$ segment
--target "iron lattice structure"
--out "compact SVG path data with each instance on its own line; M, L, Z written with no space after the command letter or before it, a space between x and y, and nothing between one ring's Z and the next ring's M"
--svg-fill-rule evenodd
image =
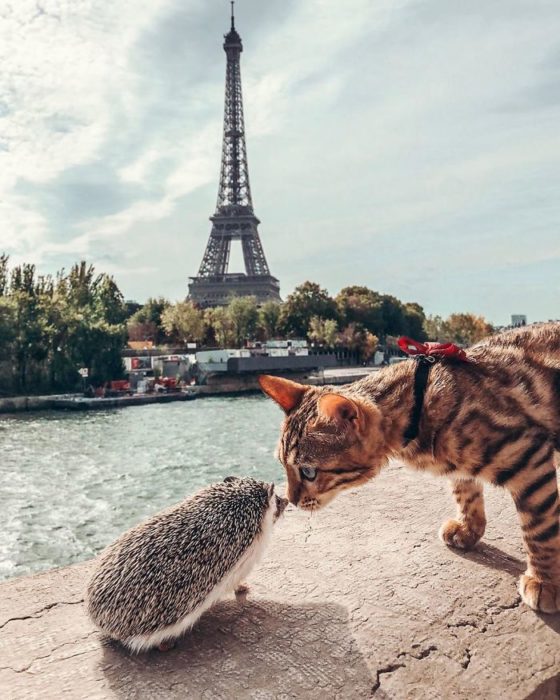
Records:
M279 282L270 273L258 231L259 220L254 213L249 178L244 125L240 62L240 56L243 49L241 38L236 30L232 2L231 29L225 37L223 47L227 57L222 157L216 211L210 219L212 223L211 232L197 276L190 278L189 299L202 306L215 306L227 304L232 296L255 296L259 303L269 300L280 301ZM231 244L233 240L241 240L245 269L245 273L228 273Z

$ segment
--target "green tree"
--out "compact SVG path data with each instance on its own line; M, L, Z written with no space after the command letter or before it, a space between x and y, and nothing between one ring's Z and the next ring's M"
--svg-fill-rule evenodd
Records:
M493 332L493 327L484 317L475 315L471 313L456 313L450 315L447 319L443 319L439 316L428 316L425 321L424 328L428 339L432 341L445 342L453 342L458 344L467 346L475 343L489 335Z
M9 271L8 267L9 261L9 256L5 254L0 254L0 297L4 296L8 292L9 275Z
M46 342L46 329L40 311L40 302L34 265L24 264L13 269L10 280L9 295L13 308L13 327L12 358L14 379L17 390L22 391L28 389L33 362L39 362L47 357Z
M280 329L281 304L273 301L266 301L259 309L259 316L258 325L261 331L264 340L273 339L279 335Z
M203 312L189 301L182 301L165 308L161 316L161 322L167 336L182 344L189 342L195 342L200 343L204 339L206 332L206 326Z
M47 365L46 380L48 389L65 388L72 385L76 379L76 369L73 365L69 356L70 350L68 342L69 335L70 313L68 301L65 293L67 289L65 285L61 283L61 278L59 274L56 285L50 287L48 292L41 295L41 314L44 323L47 354Z
M152 340L156 346L164 343L166 339L165 331L162 325L162 315L166 308L170 307L170 302L166 299L162 297L156 298L149 298L145 304L128 319L128 326L129 338L132 340Z
M139 341L137 342L152 341L156 346L157 342L157 338L160 337L161 330L155 323L148 321L143 322L135 320L129 319L127 326L127 336L130 341Z
M209 330L209 334L214 343L220 347L227 347L233 345L235 341L235 337L230 317L225 307L207 308L204 314L205 320Z
M100 274L95 280L92 286L93 297L92 302L96 316L102 318L110 324L123 324L127 316L127 310L123 295L112 277L105 274Z
M230 321L234 341L237 347L243 346L245 340L254 339L258 323L259 317L258 309L255 297L248 296L246 297L233 297L227 307L227 314Z
M287 298L282 307L280 322L280 329L289 337L307 337L311 319L315 317L338 320L338 311L335 301L329 296L327 291L315 283L307 281L297 287Z
M374 334L368 331L366 331L362 338L362 342L360 350L363 361L369 361L374 355L378 347L379 343L379 338Z
M73 266L67 274L63 269L54 276L37 274L34 265L22 264L8 271L8 256L0 255L0 349L11 362L11 375L9 383L16 391L41 391L74 389L80 384L78 367L87 367L94 382L100 382L121 377L124 369L121 356L125 337L125 319L126 311L122 295L114 279L108 275L97 274L92 266L83 261Z
M426 339L426 334L424 328L426 318L423 308L419 304L410 302L404 304L404 317L405 327L401 333L417 340L422 341Z
M126 340L126 328L124 322L126 311L123 297L113 278L103 274L96 275L94 267L83 262L74 265L67 277L59 276L55 305L64 309L63 314L56 325L60 334L56 338L57 347L53 349L53 354L63 353L57 363L66 365L66 372L71 372L77 378L77 368L86 367L90 371L90 382L97 384L123 376L122 349Z
M312 342L329 347L334 347L338 337L338 323L333 319L323 319L315 316L310 320L309 333L309 338Z
M381 296L381 301L383 321L383 334L388 335L399 336L407 333L407 327L403 303L394 296L385 294Z
M138 311L142 308L142 304L128 299L125 303L125 318L128 319L132 316Z
M374 333L381 334L384 332L384 323L382 303L382 299L380 294L364 286L350 286L342 289L337 296L336 300L344 326L354 323L360 324L365 328Z
M357 354L359 362L366 361L372 357L378 345L378 337L373 334L362 325L355 323L351 323L342 330L338 335L337 344Z
M427 340L434 342L448 342L449 335L449 330L444 319L438 315L428 315L425 319L423 327Z
M14 306L11 300L7 297L0 296L0 356L4 357L8 355L14 338L14 329L15 325L14 312Z
M364 286L351 286L342 289L336 298L343 325L348 326L355 324L377 336L396 335L407 335L423 340L424 336L423 324L425 316L422 307L416 303L403 304L400 300L391 295L381 294Z
M455 342L462 345L471 345L491 334L494 331L492 325L486 321L484 317L475 315L471 313L456 313L449 316L446 322L447 327L451 341Z

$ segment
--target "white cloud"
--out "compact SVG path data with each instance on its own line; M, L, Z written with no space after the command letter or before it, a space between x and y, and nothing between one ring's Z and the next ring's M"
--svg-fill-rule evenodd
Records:
M559 255L555 237L560 220L560 140L557 134L560 6L539 0L529 7L523 0L473 1L464 6L437 0L300 0L238 1L238 23L245 46L242 64L249 161L256 212L263 221L262 238L272 271L281 279L284 295L292 285L313 276L332 291L359 276L364 283L407 298L416 290L430 310L444 312L451 302L442 298L434 278L452 274L466 287L472 268L489 276L491 264L504 268L545 261ZM199 0L69 0L34 2L13 0L3 11L0 33L0 150L0 228L0 246L24 258L54 264L83 255L121 272L132 294L184 294L186 274L195 274L205 245L218 179L225 56L220 47L229 9ZM481 313L503 314L508 302L505 294L495 306L482 292L476 302ZM557 291L548 300L532 300L532 314L560 303ZM141 277L149 259L149 289L131 278ZM86 172L102 163L102 168L92 186ZM529 272L520 271L522 285L533 284ZM272 23L265 20L274 7L279 19ZM466 300L457 292L456 305ZM78 188L71 199L70 183Z
M136 77L127 64L127 53L139 34L167 4L167 0L135 0L99 3L92 0L14 0L5 4L0 28L0 61L2 68L0 83L0 141L5 149L0 155L0 198L11 201L11 218L3 221L1 245L9 246L10 238L17 236L20 246L27 241L32 247L42 239L49 227L44 214L29 215L35 203L15 195L14 188L19 180L46 184L68 168L93 160L127 110L126 91L133 91Z

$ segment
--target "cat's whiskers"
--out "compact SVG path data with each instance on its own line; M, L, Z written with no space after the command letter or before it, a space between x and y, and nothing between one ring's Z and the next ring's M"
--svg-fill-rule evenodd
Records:
M304 543L308 543L307 542L312 532L312 525L311 520L313 513L313 512L312 508L309 512L309 516L307 526L306 533L305 531Z

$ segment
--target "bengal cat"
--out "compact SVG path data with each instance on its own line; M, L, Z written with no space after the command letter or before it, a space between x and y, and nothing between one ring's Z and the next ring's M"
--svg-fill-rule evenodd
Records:
M310 511L323 507L344 489L361 485L376 476L392 457L411 467L449 477L458 515L441 526L440 537L446 545L470 550L484 534L486 523L483 496L483 481L508 489L517 508L529 564L518 586L522 598L531 608L549 613L560 610L560 508L554 452L560 449L560 323L548 323L505 332L478 343L467 351L468 363L442 360L432 365L427 376L424 395L415 398L417 361L411 359L381 370L344 387L311 387L273 376L260 376L261 388L286 411L278 452L288 477L288 497L292 503ZM418 411L417 431L413 439L405 440L416 405Z

